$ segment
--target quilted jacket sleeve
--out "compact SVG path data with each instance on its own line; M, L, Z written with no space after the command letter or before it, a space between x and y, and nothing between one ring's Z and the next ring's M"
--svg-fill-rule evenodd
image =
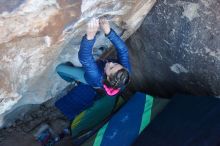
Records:
M125 43L116 33L112 28L110 32L108 35L106 35L110 41L111 41L115 48L117 52L117 58L119 62L123 67L127 68L130 73L131 71L131 69L129 61L128 49Z
M102 78L101 73L94 58L93 57L92 52L93 46L95 42L96 39L95 38L92 40L87 40L86 35L85 35L82 40L81 42L80 49L78 54L79 60L83 67L85 71L85 78L88 84L89 84L94 87L100 87L102 86L101 81Z

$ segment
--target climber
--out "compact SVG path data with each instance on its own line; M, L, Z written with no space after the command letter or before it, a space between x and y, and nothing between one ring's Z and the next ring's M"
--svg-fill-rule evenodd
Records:
M87 25L87 33L82 39L79 52L78 54L79 60L83 67L74 67L70 62L61 64L57 66L56 70L59 75L65 80L69 82L76 80L89 85L96 89L103 89L108 95L113 96L120 92L120 90L124 88L128 83L130 79L130 72L131 72L129 60L127 47L124 42L116 33L110 26L109 22L104 17L99 20L93 18ZM100 25L106 36L113 44L116 49L118 62L114 62L111 60L103 60L99 59L95 61L92 54L92 49L94 44L96 40L96 34L99 28L99 24Z

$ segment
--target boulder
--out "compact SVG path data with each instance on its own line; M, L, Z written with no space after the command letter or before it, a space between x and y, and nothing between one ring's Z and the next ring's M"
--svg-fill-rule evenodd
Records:
M220 0L158 0L157 2L145 19L139 29L131 36L127 42L130 49L131 59L133 70L133 82L134 80L133 88L136 90L140 90L162 97L170 97L177 93L206 96L213 96L220 97L220 14Z

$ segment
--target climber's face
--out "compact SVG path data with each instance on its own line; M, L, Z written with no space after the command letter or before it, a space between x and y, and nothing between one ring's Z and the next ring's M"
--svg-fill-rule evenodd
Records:
M123 66L117 63L109 62L105 64L105 66L104 70L107 76L113 75L114 74L119 70L123 68Z

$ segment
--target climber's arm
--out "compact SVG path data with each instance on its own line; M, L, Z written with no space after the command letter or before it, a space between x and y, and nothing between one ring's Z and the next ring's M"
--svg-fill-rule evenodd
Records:
M98 87L100 83L97 82L97 80L100 80L101 76L101 74L99 70L95 60L93 57L92 53L92 49L96 39L95 36L99 26L99 22L96 20L92 20L88 23L87 32L87 33L83 38L81 42L80 49L78 54L79 60L83 67L85 71L86 79L87 82L93 86Z
M125 43L116 33L113 29L111 29L109 24L107 20L105 19L101 19L100 22L102 24L100 24L105 34L112 43L114 46L117 52L117 56L120 64L124 67L128 69L130 72L131 70L131 69L129 61L128 49Z

